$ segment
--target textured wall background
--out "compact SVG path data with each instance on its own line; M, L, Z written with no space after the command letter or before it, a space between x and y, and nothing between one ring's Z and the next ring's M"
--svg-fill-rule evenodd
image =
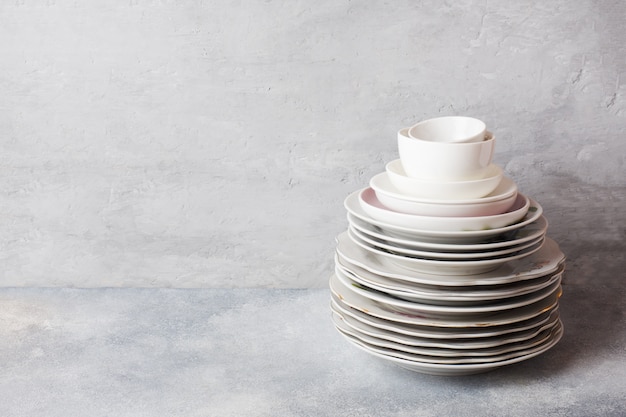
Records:
M496 159L519 184L520 189L543 204L550 223L550 235L560 243L574 268L591 244L614 252L615 262L624 262L625 212L626 48L623 35L626 7L624 1L535 1L499 2L470 0L449 2L293 1L134 1L81 2L48 0L1 2L0 11L0 286L324 287L331 269L335 235L346 228L343 197L362 186L396 156L395 133L400 128L437 115L461 114L482 118L498 137Z

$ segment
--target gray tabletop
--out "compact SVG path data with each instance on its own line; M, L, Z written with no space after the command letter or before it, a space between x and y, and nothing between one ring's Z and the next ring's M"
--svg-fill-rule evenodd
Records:
M346 343L331 325L328 289L291 290L237 289L0 289L0 415L5 416L299 416L460 416L554 415L575 416L626 415L626 284L619 266L622 262L614 259L612 264L577 266L573 261L565 275L561 311L566 334L556 347L533 359L479 375L456 377L439 377L410 372L380 360Z

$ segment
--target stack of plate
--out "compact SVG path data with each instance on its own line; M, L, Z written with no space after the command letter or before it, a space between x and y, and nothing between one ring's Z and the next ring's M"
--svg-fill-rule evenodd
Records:
M349 226L337 239L334 274L330 278L332 320L337 329L349 342L371 354L417 372L444 375L456 375L483 372L531 358L548 350L560 340L564 330L557 311L565 258L556 242L546 236L548 225L540 203L516 191L516 200L504 214L518 212L514 219L495 224L476 225L477 217L434 217L403 213L389 209L379 201L373 188L367 187L348 196L345 201ZM502 182L512 181L505 177Z

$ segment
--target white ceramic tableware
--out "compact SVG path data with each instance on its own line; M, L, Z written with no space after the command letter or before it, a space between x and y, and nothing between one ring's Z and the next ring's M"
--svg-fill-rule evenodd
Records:
M370 273L360 268L348 267L336 260L335 264L336 274L338 269L355 282L390 295L399 299L427 304L454 306L464 305L468 306L482 304L519 296L540 290L555 282L562 279L564 264L553 273L532 279L508 284L488 286L446 287L409 283Z
M501 167L495 164L490 164L483 178L475 179L454 181L437 179L424 179L409 177L405 172L399 158L388 163L385 168L386 172L378 175L373 178L380 178L377 182L385 181L379 187L384 187L383 192L399 199L407 199L415 201L416 199L429 200L445 200L453 203L459 200L479 199L493 192L499 185L503 177L503 171ZM373 188L378 189L372 185Z
M554 280L551 284L536 291L517 297L512 297L494 302L469 305L446 305L416 302L407 300L399 299L384 292L372 289L372 288L355 283L349 276L337 268L335 271L335 277L345 285L345 287L354 292L375 302L383 304L399 312L417 313L439 317L450 316L450 317L478 315L488 313L503 312L532 304L544 299L553 293L560 290L560 278Z
M544 240L544 236L540 236L535 239L515 245L495 249L487 251L474 251L454 252L430 250L417 249L400 245L391 244L383 240L372 237L350 225L348 230L350 235L354 235L358 240L371 247L394 254L409 257L443 260L454 260L467 261L498 257L510 254L524 250L536 245Z
M410 239L421 242L465 244L472 243L485 243L494 239L500 239L537 220L543 214L543 208L534 199L529 199L531 204L526 215L520 221L508 226L494 229L453 231L445 230L435 230L431 229L425 230L412 227L405 227L372 218L361 206L360 199L360 195L364 190L358 190L349 195L344 201L344 206L347 210L349 214L379 229L386 234L393 236Z
M382 230L348 213L347 218L349 223L349 227L372 239L392 245L396 247L433 252L456 254L477 253L486 253L508 248L541 238L547 233L548 223L544 216L540 216L537 220L497 239L491 239L485 243L439 243L427 242L408 238L404 238Z
M514 342L511 338L523 337L525 332L533 330L548 324L553 324L559 316L557 303L551 308L523 321L516 322L512 325L508 324L478 328L433 327L407 323L393 322L373 316L356 308L351 307L333 293L331 293L331 309L337 311L345 317L349 316L363 324L382 331L409 337L415 339L419 338L430 339L432 343L452 344L456 347L465 346L473 348L496 346L509 341Z
M409 128L409 136L416 139L434 142L449 142L454 143L475 142L484 140L486 129L486 124L482 121L475 118L463 116L446 116L425 120L418 123Z
M501 228L516 223L525 216L530 206L530 200L519 192L512 206L505 212L500 214L471 217L444 217L424 216L402 213L390 210L379 201L373 189L368 187L362 190L359 196L359 202L362 208L371 218L397 226L421 230L444 231L474 231Z
M491 271L506 263L516 259L526 257L540 249L544 242L543 240L526 249L506 255L482 259L458 260L447 260L427 258L410 257L387 252L378 248L367 245L349 232L344 232L355 244L377 255L384 264L396 266L410 270L438 275L475 275Z
M413 313L396 309L384 303L377 302L355 292L344 284L333 274L329 281L330 290L345 304L358 310L363 311L370 315L397 323L401 323L446 328L471 329L514 324L518 323L539 315L543 312L557 306L562 290L560 286L554 291L534 303L516 308L498 311L491 313L465 315L461 314L446 316L430 316L417 311Z
M331 315L333 323L338 330L371 345L391 349L398 352L410 354L412 360L428 363L452 364L496 362L516 356L516 352L542 344L548 339L551 333L552 327L557 326L558 321L553 322L551 327L546 328L529 338L513 344L472 350L462 349L435 348L412 344L406 344L383 338L363 332L360 328L351 326L342 315L333 311Z
M510 261L496 269L485 273L471 276L449 275L440 275L415 271L386 262L380 256L357 245L343 232L338 236L336 250L339 262L350 270L356 271L362 276L366 273L378 275L412 284L412 283L447 287L484 286L507 284L529 280L555 272L561 266L566 258L555 241L547 237L541 249L531 255Z
M485 176L492 161L495 145L495 137L491 132L487 132L484 140L479 142L459 143L449 143L422 141L408 136L408 129L403 129L398 132L398 150L400 159L405 172L408 176L423 179L448 180L453 181L479 179Z
M553 310L541 320L536 320L531 324L524 324L525 329L512 333L507 333L496 336L477 338L434 338L422 335L406 334L395 327L387 328L382 328L368 323L368 318L360 320L358 311L340 305L335 299L331 297L331 311L338 316L350 327L361 334L367 335L381 339L403 344L407 346L418 346L426 348L435 348L440 349L440 354L445 356L449 354L470 355L474 353L480 356L485 350L507 348L505 345L516 344L534 338L542 332L553 327L559 318L558 309Z
M559 342L563 334L562 322L558 321L546 342L532 348L523 350L506 360L492 361L481 363L450 364L421 362L412 357L399 354L394 350L370 345L358 339L340 332L348 341L366 352L375 356L389 361L403 368L413 371L421 373L444 376L449 376L470 375L490 371L505 366L527 360L547 351Z
M391 183L389 173L383 172L372 177L369 184L374 191L378 200L386 207L394 211L410 214L440 217L470 217L500 214L508 210L515 201L518 187L508 177L501 180L502 187L495 190L490 194L482 198L467 200L423 200L418 197L409 196L397 190Z

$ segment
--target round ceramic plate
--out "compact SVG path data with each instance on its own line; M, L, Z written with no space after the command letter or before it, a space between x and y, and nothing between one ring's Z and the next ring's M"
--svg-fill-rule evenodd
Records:
M371 315L367 313L349 306L335 294L331 293L331 307L340 312L345 316L349 316L362 323L386 332L390 332L415 339L420 338L435 342L461 344L461 345L477 343L481 346L495 346L502 340L514 338L523 333L539 327L558 317L558 303L544 311L539 312L536 316L515 323L496 326L466 328L444 327L435 327L389 321Z
M503 213L486 216L472 217L445 217L423 216L398 212L388 209L378 199L373 189L368 187L359 192L359 203L364 212L376 220L400 227L431 231L442 231L455 232L489 230L501 228L516 223L525 216L530 206L529 198L520 193L517 194L517 198L509 209Z
M349 227L372 240L376 242L381 242L393 247L429 252L435 252L441 254L459 254L474 253L481 254L505 249L523 244L544 237L547 231L548 224L544 216L542 216L534 222L513 232L510 236L505 236L492 242L479 244L452 244L423 242L412 239L405 239L386 234L378 228L348 214L348 219Z
M543 240L531 247L517 252L501 256L484 259L456 260L427 259L400 255L376 248L368 245L348 232L344 232L352 242L365 250L377 254L383 263L395 265L410 270L440 275L474 275L484 273L493 270L506 263L516 259L526 257L540 249L543 244Z
M535 221L542 215L543 211L542 207L535 201L529 197L530 204L526 215L519 221L508 226L494 229L465 231L426 230L397 226L383 221L375 220L364 211L359 202L359 194L364 190L359 190L349 195L344 201L344 206L351 215L365 222L382 229L386 233L393 233L393 235L407 239L412 239L423 242L444 243L452 243L456 244L467 243L485 243L497 237L521 228Z
M352 280L340 270L336 268L334 276L338 280L334 288L342 288L339 283L343 285L343 289L349 290L376 303L384 304L387 308L400 312L398 313L420 314L431 317L450 317L454 318L498 312L502 312L526 306L540 301L560 290L560 279L555 280L552 284L529 294L509 298L475 305L452 305L428 304L398 299L386 293L360 284Z
M445 209L448 206L458 206L487 204L504 200L518 192L518 187L512 179L504 175L494 190L490 193L483 197L466 199L433 199L410 196L397 188L392 182L387 171L376 175L371 178L370 184L374 190L378 189L396 198L418 203L427 204L436 207L440 206Z
M339 257L345 264L357 266L376 274L404 281L431 285L450 286L471 286L504 284L538 277L555 271L564 260L565 256L560 250L558 244L547 236L540 250L528 256L508 262L494 270L481 274L472 276L440 275L417 272L383 261L381 257L356 245L344 234L338 236L336 251Z
M392 362L404 368L417 372L436 375L467 375L485 372L526 360L545 352L557 344L563 334L563 329L562 324L558 322L548 339L541 345L528 349L523 350L511 358L504 360L491 362L471 364L455 364L427 363L416 361L410 356L400 357L395 350L371 346L352 337L341 333L349 341L366 352L378 357Z
M404 282L373 274L360 268L356 270L347 268L337 261L336 268L349 278L357 283L388 294L399 299L428 304L445 305L450 306L482 304L498 300L525 295L542 289L561 279L563 267L559 268L555 273L533 279L502 285L474 287L456 287L452 290L448 287L425 286L418 284L408 284Z
M421 362L432 363L447 363L451 364L470 363L481 363L505 360L515 356L517 352L537 346L545 342L550 335L552 329L548 328L537 333L535 336L525 340L510 344L487 348L468 350L431 348L404 344L385 339L380 338L363 333L347 324L339 314L331 314L332 320L336 328L341 332L356 338L369 345L393 350L401 354L405 353L410 355L411 360L417 360ZM558 325L558 320L552 325L554 326Z
M344 323L355 331L365 335L407 346L415 346L426 348L438 349L442 355L456 354L461 355L469 355L474 353L478 356L485 350L503 349L538 336L541 332L551 328L559 318L558 310L554 310L544 322L532 328L517 332L493 337L464 339L438 339L410 336L398 332L381 329L370 325L356 319L349 314L344 313L335 303L331 302L331 311L342 319Z
M382 205L394 211L426 216L458 216L483 216L499 214L508 210L515 201L517 192L517 187L513 181L508 178L501 180L494 176L495 185L498 186L498 181L505 186L505 192L492 193L491 195L471 201L461 202L453 199L443 200L439 202L425 202L419 199L400 192L392 185L387 171L373 176L370 181L370 186L375 192L377 198ZM457 184L461 193L473 193L471 184ZM497 173L500 168L493 164L491 170L495 169ZM506 190L506 183L512 185ZM478 185L479 188L485 185Z
M411 312L398 310L387 304L372 300L357 293L346 286L333 274L329 282L330 290L346 304L376 317L396 322L437 327L454 327L459 328L496 326L523 321L535 316L557 304L561 293L560 287L555 291L544 298L532 304L517 308L486 314L458 315L447 317L431 317L427 311L415 311Z
M520 244L485 252L449 252L427 251L404 247L391 244L379 239L373 238L353 227L349 225L349 235L356 237L355 244L361 242L367 246L386 252L407 257L429 259L468 261L499 257L521 251L529 248L543 241L543 235L537 238Z

